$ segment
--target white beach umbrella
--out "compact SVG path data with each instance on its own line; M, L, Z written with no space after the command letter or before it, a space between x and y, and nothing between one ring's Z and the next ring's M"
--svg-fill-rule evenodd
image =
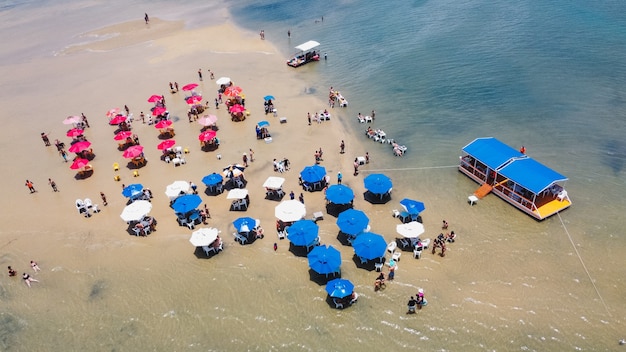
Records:
M227 199L241 199L245 198L248 194L248 190L246 189L242 189L234 188L228 192Z
M225 85L230 83L231 82L231 78L227 77L220 77L220 78L216 80L216 84L219 85Z
M306 208L304 204L297 200L287 200L282 202L275 207L275 217L282 221L287 222L293 222L302 219L306 214Z
M190 190L190 186L189 182L185 181L176 181L166 187L165 195L172 199L176 198L181 195L181 191L182 193L186 193Z
M278 190L276 189L281 189L285 181L285 178L273 176L269 176L266 180L263 185L264 188Z
M200 228L192 233L189 241L196 247L207 246L214 242L217 238L219 231L215 228Z
M149 201L145 200L138 200L125 207L120 215L123 220L127 222L134 221L139 221L151 211L153 205Z
M413 238L417 237L422 234L425 230L423 224L420 223L416 221L412 221L412 222L397 225L396 230L397 228L397 233L407 238Z

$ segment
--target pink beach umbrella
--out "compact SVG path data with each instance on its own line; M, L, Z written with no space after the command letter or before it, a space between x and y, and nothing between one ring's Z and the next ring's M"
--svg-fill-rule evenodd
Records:
M143 146L139 145L134 145L125 150L123 154L123 157L129 159L135 158L139 156L143 153Z
M114 117L109 121L110 126L111 125L118 125L121 123L126 121L127 117L122 115L118 115Z
M111 108L106 114L107 117L113 117L117 115L120 111L120 109L118 108Z
M232 113L240 113L245 111L246 109L243 105L239 104L234 104L236 105L231 106L229 110Z
M75 116L69 116L63 120L63 124L68 125L70 125L78 123L82 121L82 117L73 115Z
M198 119L198 123L203 126L208 126L212 125L216 123L218 118L217 117L216 115L206 115Z
M77 170L77 169L81 169L88 165L89 161L89 160L81 158L78 158L74 160L74 162L70 165L70 169Z
M147 101L153 103L154 103L158 102L162 100L162 96L160 95L151 95L148 99Z
M242 88L238 86L231 86L227 88L226 88L224 92L224 95L231 97L235 97L241 94L242 92Z
M82 141L80 142L74 143L74 144L70 146L68 150L73 153L78 153L89 148L91 146L91 142L87 141Z
M130 131L121 131L114 136L114 140L118 140L118 141L122 140L126 140L126 139L131 137L132 136L132 132Z
M176 143L176 141L172 139L170 139L162 142L157 145L157 149L160 150L165 150L173 147Z
M200 141L205 142L212 140L216 135L216 131L210 130L209 130L202 132L198 137Z
M182 90L185 91L191 91L198 87L198 84L194 83L190 83L182 87Z
M165 129L171 126L172 125L172 121L170 120L162 120L160 121L153 126L158 129Z
M163 114L163 113L167 111L164 107L155 107L152 111L152 115L154 116L158 116Z
M70 129L66 134L67 137L75 138L84 134L84 130L76 128L72 128L74 129Z
M187 104L193 105L202 101L202 96L198 95L194 95L187 98L186 99Z

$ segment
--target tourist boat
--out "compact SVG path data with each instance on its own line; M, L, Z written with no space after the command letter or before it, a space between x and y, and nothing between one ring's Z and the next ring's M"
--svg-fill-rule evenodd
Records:
M567 178L524 154L492 137L478 138L462 148L463 154L460 158L459 171L463 173L481 185L470 198L470 203L483 197L492 192L512 205L538 220L542 220L569 207L572 203L563 185Z
M298 51L294 56L287 61L287 65L294 67L298 67L313 61L319 61L320 57L319 52L314 49L321 44L315 41L308 41L295 47Z

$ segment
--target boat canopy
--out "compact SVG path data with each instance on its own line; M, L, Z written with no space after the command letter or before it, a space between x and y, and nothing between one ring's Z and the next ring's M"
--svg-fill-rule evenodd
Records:
M310 50L320 45L320 43L315 41L308 41L295 47L297 50L305 52Z
M497 172L515 182L521 186L529 190L535 194L539 194L554 184L558 182L566 181L568 178L549 168L531 158L525 157L523 158L515 159Z
M496 170L501 167L513 158L517 158L524 157L524 154L512 148L493 137L486 137L484 138L477 138L469 144L465 146L462 150L484 164L492 170Z

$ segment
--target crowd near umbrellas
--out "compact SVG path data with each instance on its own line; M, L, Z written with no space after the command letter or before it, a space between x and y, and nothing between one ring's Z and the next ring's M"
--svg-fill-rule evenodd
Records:
M153 103L155 103L161 101L163 97L160 95L151 95L148 99L147 101Z
M72 128L74 129L70 129L66 134L67 137L75 138L84 134L84 130L76 128Z
M381 235L367 232L369 233L364 233L356 237L356 238L352 243L355 253L359 257L366 260L371 260L382 257L385 255L387 244L385 240Z
M297 221L303 218L306 214L306 208L304 204L297 200L286 200L278 204L275 208L275 217L280 220L284 222L292 222Z
M241 217L233 221L233 225L239 234L240 233L245 233L249 232L258 226L260 222L252 218L248 217Z
M123 210L120 216L125 222L138 221L140 220L150 212L152 208L152 203L146 200L138 200L126 206Z
M131 137L132 136L132 132L130 131L120 131L122 132L118 132L114 137L114 140L121 141Z
M274 100L275 100L275 97L272 95L266 95L264 98L265 101Z
M177 198L172 205L172 207L176 213L186 214L194 210L202 203L202 199L197 194L192 194L190 195L184 195Z
M409 238L413 238L417 237L422 234L425 230L423 224L416 221L412 221L404 224L398 224L396 228L398 234L402 235L404 237Z
M79 141L81 142L74 143L74 144L70 146L68 150L73 153L79 153L87 149L91 146L91 143L88 141Z
M139 145L133 145L124 151L123 156L125 158L130 159L138 157L143 154L143 146Z
M242 92L242 88L237 86L231 86L227 88L226 88L223 94L229 97L235 97L241 94Z
M344 185L340 184L336 184L328 187L326 191L326 195L325 196L328 201L335 204L347 204L353 201L354 197L354 193L352 189Z
M123 115L118 115L114 117L109 121L110 126L111 125L117 125L121 124L121 123L126 121L127 117Z
M198 139L202 142L207 142L212 140L216 135L216 131L212 130L208 130L201 132L198 137Z
M106 114L106 116L110 118L116 116L118 113L119 115L120 109L118 108L113 108L109 110L108 110Z
M193 246L198 247L207 246L211 244L216 240L219 233L218 229L214 228L201 228L197 230L193 231L189 240Z
M198 88L198 84L194 83L189 83L191 84L184 85L182 88L183 91L193 91L197 86Z
M161 115L167 111L166 108L162 107L155 107L154 109L153 107L152 114L153 116L157 116Z
M226 85L230 83L231 81L232 80L228 77L220 77L220 78L216 80L216 84L220 86L222 85Z
M192 96L185 99L185 100L187 104L192 105L196 104L202 101L202 96L198 95L194 95Z
M333 298L344 298L349 296L353 294L354 289L354 285L350 281L345 279L338 278L332 280L327 283L325 289L329 296Z
M424 203L419 201L406 198L405 198L400 201L401 206L402 205L408 214L413 215L417 215L426 209Z
M158 144L157 147L158 150L166 150L172 148L176 143L176 141L172 139L168 139L170 140L165 140Z
M314 242L318 237L319 227L314 221L306 219L302 219L295 222L287 228L287 237L293 245L298 246L308 246Z
M390 178L383 174L371 174L364 178L364 185L367 190L374 194L384 194L389 192L392 188L392 183Z
M198 123L203 126L208 126L216 124L218 117L215 115L211 115L206 115L198 119Z
M63 120L63 124L67 125L71 125L76 124L83 121L81 116L77 116L73 115L75 116L69 116Z
M85 167L89 164L89 160L88 159L78 158L73 161L74 162L70 165L70 169L76 170L81 169Z
M303 169L300 174L302 181L309 183L313 183L318 182L324 179L326 175L326 170L323 166L317 165L311 165L313 166L308 166Z
M309 266L311 269L319 274L326 275L334 273L338 273L341 265L341 256L339 251L335 248L331 246L322 245L324 246L317 246L311 250L311 252L307 255Z
M229 108L229 111L232 113L241 113L245 111L246 109L243 105L239 104L235 104Z
M143 194L143 188L144 188L142 184L130 184L123 189L122 194L124 197L131 198L131 199L139 195Z
M369 223L369 219L363 211L359 210L351 209L347 209L339 214L336 222L341 232L352 236L356 236L362 232L367 229Z
M166 188L165 193L167 197L171 199L175 199L183 194L185 194L190 191L190 186L189 182L185 181L176 181L166 186Z
M173 122L170 120L162 120L160 121L154 125L156 129L165 129L171 126Z

